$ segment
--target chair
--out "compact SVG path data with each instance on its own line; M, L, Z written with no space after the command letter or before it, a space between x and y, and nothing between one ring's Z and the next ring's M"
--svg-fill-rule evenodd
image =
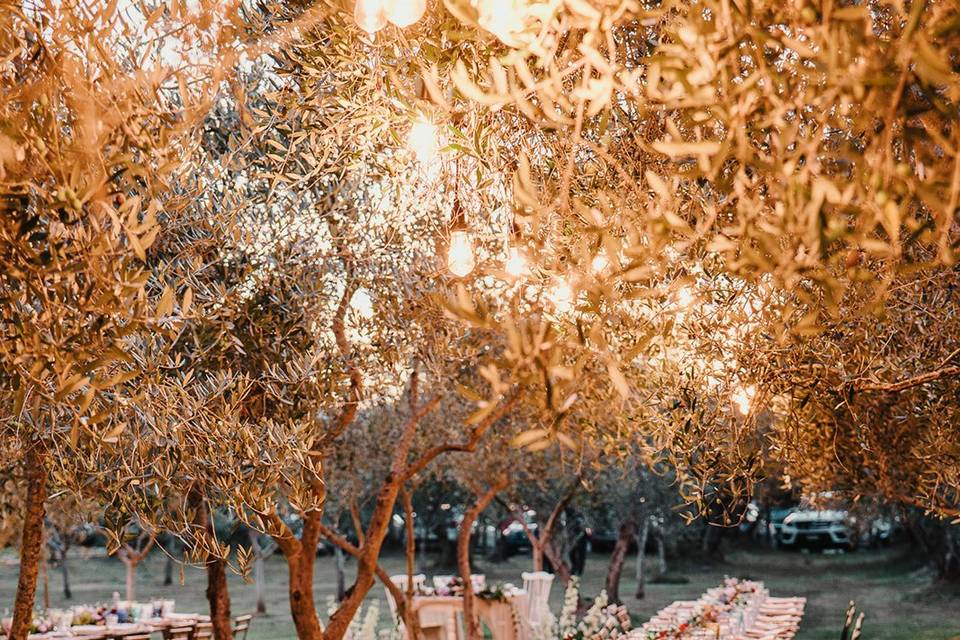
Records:
M191 626L173 627L167 628L163 630L163 634L164 640L190 640L194 628L192 624Z
M455 579L455 576L451 575L436 575L438 576L433 576L432 581L435 589L440 589L448 587Z
M207 640L213 637L213 626L211 622L197 622L191 634L191 640Z
M408 574L398 574L390 576L391 581L399 587L402 591L406 592L408 584ZM413 576L414 591L420 590L426 585L426 576L423 574L417 574Z
M548 603L554 575L543 571L522 573L524 589L528 593L529 603L528 621L531 627L535 629L549 623L550 612Z
M234 621L233 636L235 640L246 640L252 618L252 614L246 614L235 617Z
M472 574L470 576L473 589L476 592L482 591L486 586L485 574Z

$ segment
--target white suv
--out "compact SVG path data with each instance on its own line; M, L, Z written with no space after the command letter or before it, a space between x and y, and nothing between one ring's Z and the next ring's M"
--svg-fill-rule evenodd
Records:
M835 547L850 548L851 544L846 523L847 515L846 511L828 510L797 510L785 517L779 533L779 543L785 547L797 547L816 548Z

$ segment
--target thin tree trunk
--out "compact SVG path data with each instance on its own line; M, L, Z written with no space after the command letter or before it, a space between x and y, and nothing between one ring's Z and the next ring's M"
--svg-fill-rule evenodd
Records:
M131 559L125 559L124 562L126 570L126 587L125 596L126 600L131 602L135 600L135 584L136 570L137 562Z
M256 599L256 613L260 615L267 613L264 593L265 589L265 562L262 554L258 550L254 565L254 575Z
M64 598L68 600L72 598L72 593L70 585L69 570L68 568L67 555L69 547L65 545L62 552L60 566L62 577Z
M650 525L650 518L645 516L638 536L635 575L637 585L636 589L635 598L640 599L645 598L645 581L644 566L645 550L648 538Z
M301 640L318 640L323 637L324 633L317 614L313 598L313 562L315 550L301 546L297 553L285 556L288 564L289 582L288 592L291 613L297 632L297 637Z
M544 557L543 546L538 542L531 542L532 550L531 549L532 560L532 568L534 572L542 572L544 565Z
M463 585L463 615L468 640L478 640L482 637L480 631L479 617L474 613L474 593L471 577L470 554L470 544L473 525L483 511L495 497L497 493L507 486L507 479L503 477L493 484L464 515L460 525L460 530L457 542L457 555L459 571Z
M259 533L248 527L247 532L250 546L254 553L254 575L256 606L256 613L261 615L266 613L265 592L265 563L266 559L276 547L272 547L269 555L266 549L261 545L258 537Z
M14 607L13 618L9 635L10 640L26 640L30 629L35 599L39 566L43 542L43 532L45 512L45 501L47 496L46 471L43 458L36 450L37 444L29 448L26 455L26 471L27 491L20 551L20 570Z
M205 563L207 582L206 593L215 640L232 640L233 636L229 593L226 572L226 562L219 554L219 548L216 554L208 554ZM196 510L195 522L208 538L211 545L215 544L219 547L216 536L214 520L207 501L199 491L195 490L190 493L190 500ZM145 557L145 550L139 558Z
M549 541L544 546L544 553L546 557L552 565L554 574L561 584L565 585L569 584L572 574L569 564L557 548Z
M342 602L345 597L346 592L345 577L345 559L343 551L339 547L335 547L334 551L335 557L336 587L336 598L337 602Z
M213 557L207 560L207 569L208 583L206 594L209 604L211 622L213 626L214 638L218 640L233 640L232 620L226 572L226 563L222 558Z
M565 586L569 583L571 572L568 564L560 552L553 547L552 542L553 530L559 517L579 489L580 479L578 479L555 505L544 526L539 529L539 537L534 537L522 519L521 523L533 547L533 557L534 571L542 571L544 555L550 562L557 578Z
M662 529L658 529L656 537L657 547L658 571L658 578L666 574L668 570L666 556L664 535Z
M401 491L401 498L404 511L405 521L405 548L407 581L406 596L408 601L412 602L414 591L413 579L415 563L416 549L414 515L412 499L412 493L404 487Z
M174 564L173 553L175 542L171 541L170 547L167 551L164 570L163 586L171 586L173 583L173 568Z
M702 551L706 559L712 562L723 560L723 555L721 545L721 537L722 531L720 527L707 523L705 531L702 540Z
M44 611L50 608L49 583L49 554L44 551L41 564L42 578L42 584L43 588L42 591L44 607Z
M618 533L618 538L610 559L606 579L606 590L610 602L618 604L621 602L619 595L619 584L629 545L636 538L636 524L631 518L621 524Z

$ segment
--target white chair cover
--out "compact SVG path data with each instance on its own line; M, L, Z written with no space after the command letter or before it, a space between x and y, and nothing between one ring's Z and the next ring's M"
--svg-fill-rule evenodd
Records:
M437 575L432 577L432 581L435 589L439 589L446 588L455 577L456 576L450 575Z
M529 598L529 625L535 629L549 622L550 613L549 606L549 597L554 575L547 572L541 571L537 572L523 572L524 589L527 593Z
M480 591L484 589L486 585L485 574L471 574L471 581L473 588L475 592Z

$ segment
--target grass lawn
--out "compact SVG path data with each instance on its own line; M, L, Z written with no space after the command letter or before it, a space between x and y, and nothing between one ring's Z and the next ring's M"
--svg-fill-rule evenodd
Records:
M903 560L896 549L840 555L828 555L759 551L735 551L728 554L725 563L711 567L681 566L675 571L690 579L687 584L648 584L645 600L634 600L633 561L630 557L620 591L637 624L673 600L694 598L708 587L716 584L727 574L764 580L773 595L802 595L808 598L807 612L798 636L798 640L836 640L847 601L854 598L867 613L864 636L866 640L944 640L960 636L960 592L933 588L925 570ZM63 600L59 571L52 571L49 577L51 606L108 601L113 591L123 591L124 573L120 560L93 555L84 558L80 549L71 558L73 601ZM136 590L140 599L175 598L178 611L207 611L204 573L192 567L184 570L184 584L162 587L163 557L155 552L140 566ZM265 640L296 637L287 610L285 565L281 556L269 559L266 569L268 615L255 620L251 632L252 639ZM518 556L502 564L481 563L478 569L486 573L488 580L519 583L521 571L529 570L529 557ZM318 558L315 591L319 609L325 614L327 597L335 592L335 577L332 558ZM589 558L583 582L584 595L595 595L603 585L607 556L593 553ZM232 575L230 585L234 614L254 610L254 587ZM16 564L8 561L0 566L0 608L12 607L18 573ZM398 554L387 554L381 562L390 573L403 572L403 557ZM381 585L376 586L369 597L381 600L381 618L385 623L387 614ZM555 586L551 595L551 607L557 612L562 598L561 588ZM348 561L348 582L356 565Z

